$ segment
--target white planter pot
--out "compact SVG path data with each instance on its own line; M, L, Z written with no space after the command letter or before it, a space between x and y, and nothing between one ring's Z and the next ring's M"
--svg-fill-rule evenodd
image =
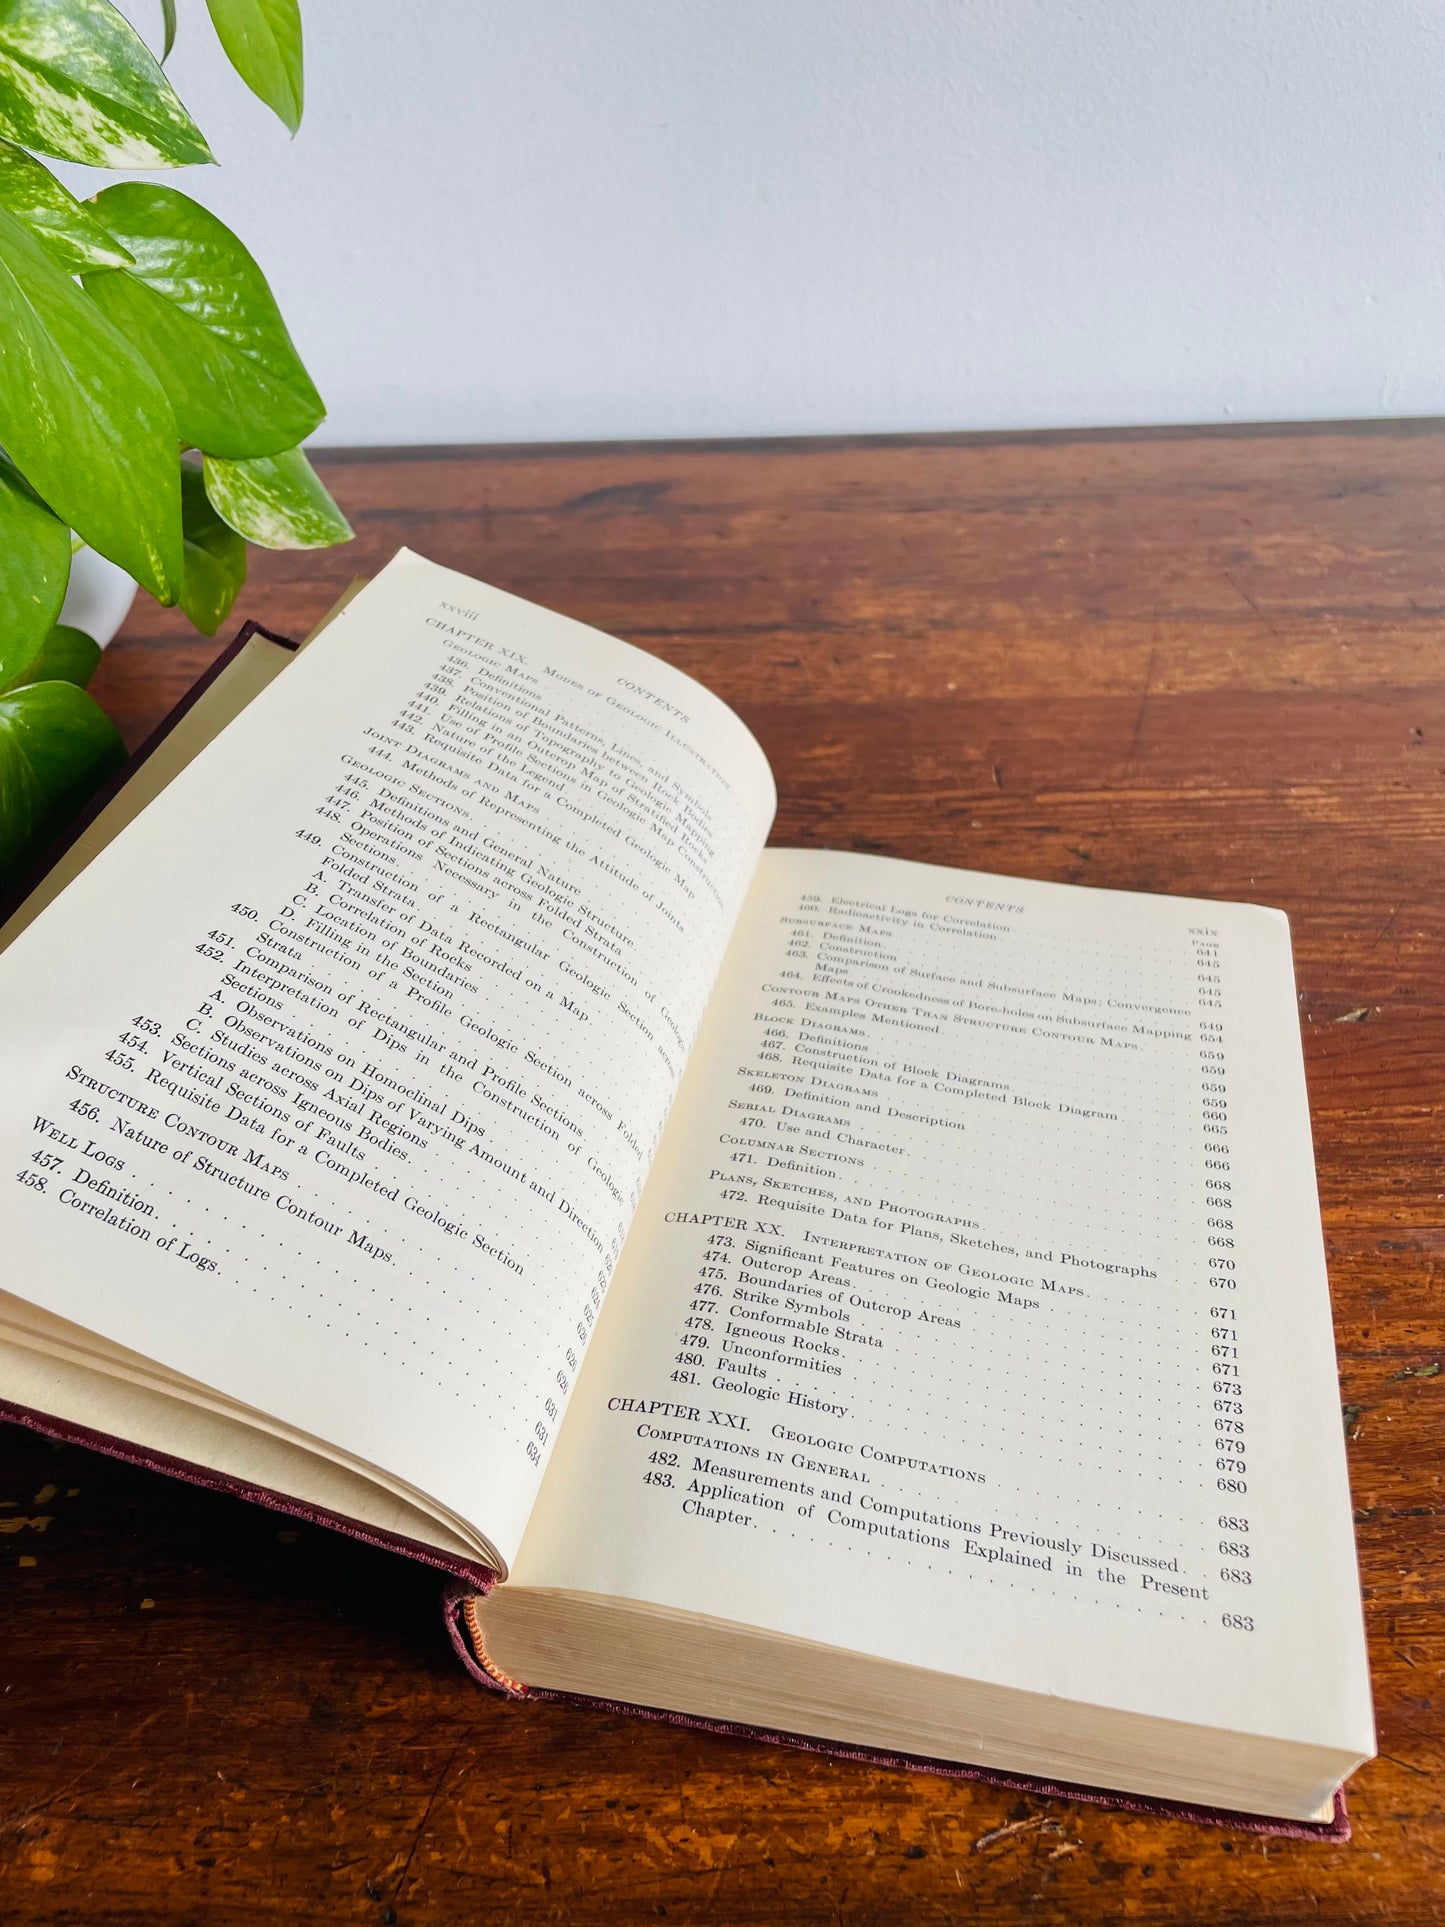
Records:
M59 621L77 628L93 638L102 648L112 639L127 615L137 591L137 584L117 565L85 545L74 554L69 583Z

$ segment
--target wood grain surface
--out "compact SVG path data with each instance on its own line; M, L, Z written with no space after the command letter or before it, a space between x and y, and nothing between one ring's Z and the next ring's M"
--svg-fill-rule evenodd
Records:
M335 455L320 465L359 533L350 550L256 558L240 612L299 635L356 573L373 572L400 543L636 641L709 683L753 725L778 773L778 842L864 849L1037 878L1273 902L1292 916L1383 1756L1354 1781L1349 1845L1269 1841L838 1763L583 1710L496 1703L468 1683L445 1646L433 1576L322 1531L0 1427L0 1919L81 1927L246 1923L695 1922L1429 1922L1445 1920L1445 1819L1441 1813L1445 1422L1441 1116L1445 1061L1445 428L1396 425ZM95 689L137 741L216 652L143 599L104 661Z

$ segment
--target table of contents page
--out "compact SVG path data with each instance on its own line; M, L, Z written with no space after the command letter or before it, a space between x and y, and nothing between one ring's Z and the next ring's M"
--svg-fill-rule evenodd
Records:
M1362 1654L1326 1295L1284 918L1249 906L1084 891L832 853L767 852L626 1251L605 1330L586 1368L518 1578L667 1603L922 1664L1223 1725L1264 1717L1293 1738L1370 1726L1363 1662L1317 1678L1313 1653Z

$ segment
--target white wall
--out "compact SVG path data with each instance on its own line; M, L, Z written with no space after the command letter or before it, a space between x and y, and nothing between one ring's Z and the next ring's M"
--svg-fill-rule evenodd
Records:
M295 144L226 71L199 0L181 0L181 36L170 71L224 165L182 181L234 225L266 267L332 413L320 443L719 435L1445 413L1445 8L1432 0L307 0L309 110ZM152 31L153 0L127 0L127 12Z

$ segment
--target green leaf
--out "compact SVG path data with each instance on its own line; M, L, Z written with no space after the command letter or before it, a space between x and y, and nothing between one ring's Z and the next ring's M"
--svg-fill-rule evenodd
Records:
M101 657L101 648L89 635L70 625L56 624L45 638L39 654L24 671L24 682L29 685L53 681L70 683L83 688L89 681Z
M88 267L121 268L131 263L130 253L103 228L91 209L75 198L43 164L12 143L0 139L0 203L25 223L45 244L60 264L69 271Z
M161 60L162 66L169 57L175 42L177 27L177 20L175 0L161 0L164 36Z
M185 461L181 468L182 513L185 542L185 569L180 598L181 608L193 624L206 635L213 635L230 610L245 579L247 564L246 541L220 518L208 498L202 469Z
M65 596L71 565L70 529L35 496L13 465L0 456L0 689L9 685L31 663L58 615Z
M163 602L175 602L182 579L176 421L163 389L149 367L23 225L0 208L0 442L50 508L88 542L150 589Z
M209 453L236 460L277 453L297 445L324 419L324 406L295 349L263 274L241 242L214 215L173 188L128 182L104 190L94 202L101 219L134 256L133 268L86 273L84 286L102 312L150 362L169 393L181 439Z
M234 462L207 457L204 467L207 496L226 522L248 540L271 549L309 549L334 545L352 539L353 531L300 448L257 460Z
M0 135L55 158L104 167L142 169L209 162L213 158L204 139L139 35L107 0L0 0Z
M302 26L298 0L206 0L211 19L232 66L249 88L272 110L294 136L299 127L303 110L303 59Z
M37 682L0 697L0 872L10 871L71 816L124 761L124 746L112 723L88 694L68 681Z

